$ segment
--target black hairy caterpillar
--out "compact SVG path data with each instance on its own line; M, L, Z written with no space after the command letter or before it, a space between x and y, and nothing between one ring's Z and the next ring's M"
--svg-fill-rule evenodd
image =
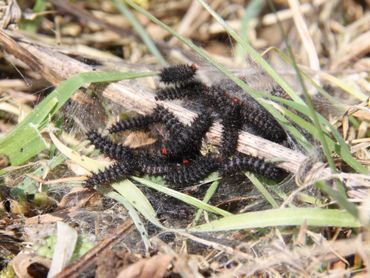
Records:
M136 117L119 121L109 128L108 131L111 133L115 133L127 130L144 129L156 122L156 118L152 115L141 115Z
M193 78L198 68L197 64L187 65L179 64L181 65L177 65L164 68L160 73L160 81L164 83L179 83L186 82L192 78Z
M134 171L134 168L129 165L131 164L124 162L120 161L115 163L107 168L103 171L99 171L99 172L91 175L85 182L85 186L89 187L93 187L97 185L107 185L118 181L126 178L132 175Z
M173 131L174 136L168 143L163 146L166 150L164 155L168 156L169 158L182 160L184 157L188 159L199 155L202 141L202 139L213 123L213 119L210 114L206 112L197 116L188 128L180 130L176 133Z
M163 124L170 134L181 132L186 128L184 124L183 124L178 120L176 116L167 109L160 105L157 105L157 106L154 110L153 114L157 121Z
M255 157L247 155L241 154L227 161L221 166L219 171L222 176L229 176L236 173L243 171L250 171L255 172L262 175L274 180L279 180L286 176L286 172L280 168L278 168L272 164L267 162L262 159Z
M238 143L239 134L243 125L241 114L241 107L238 105L228 107L229 111L224 113L222 120L223 130L221 140L222 144L220 147L220 152L224 157L228 157L236 152L237 147Z
M285 132L276 120L265 110L257 103L250 102L249 104L244 106L242 110L242 116L244 121L249 124L253 126L256 131L258 135L277 143L282 143L288 138Z
M191 98L195 98L202 95L200 94L204 91L205 87L200 81L196 80L191 80L187 82L182 84L164 88L157 91L157 94L155 98L157 100L168 100L181 99L186 97Z
M238 153L237 148L239 134L244 125L250 125L256 129L261 136L276 142L280 142L286 140L286 133L272 116L257 103L253 100L249 101L234 96L230 90L225 90L220 85L208 86L194 78L198 66L177 65L163 69L160 74L161 81L165 83L172 83L171 87L164 88L158 91L157 100L186 99L199 102L201 110L197 117L188 125L183 124L175 115L161 105L157 105L152 113L117 122L109 130L110 134L125 130L147 129L156 124L162 125L168 134L163 138L158 138L158 142L153 144L155 151L143 148L134 149L116 143L94 131L89 132L87 136L91 143L110 158L117 161L104 171L91 175L84 184L91 187L100 184L107 184L121 180L133 175L145 175L162 176L168 183L179 186L190 185L200 181L214 171L219 171L222 177L232 176L244 171L252 171L275 180L280 180L288 174L283 170L259 158ZM201 152L202 141L215 120L215 115L220 119L223 129L219 153L210 153L204 156Z
M131 149L120 144L113 143L110 139L99 134L98 132L94 131L90 131L87 135L88 140L97 148L103 153L109 157L116 160L132 160L133 156L132 150Z
M212 172L218 169L219 164L218 160L215 159L209 156L201 156L193 161L187 166L183 166L177 171L170 172L164 175L164 179L171 184L183 186L193 184L205 178Z
M255 130L257 134L269 140L279 143L284 142L287 138L285 131L275 119L258 103L254 100L250 99L247 101L232 95L224 90L219 86L216 85L209 87L198 80L191 78L188 82L184 76L180 85L179 85L158 90L156 98L158 100L170 100L187 98L191 100L196 101L200 104L207 110L211 110L217 114L218 114L222 121L230 114L230 110L234 110L236 106L240 107L240 116L245 124L249 124ZM236 134L233 132L229 134Z

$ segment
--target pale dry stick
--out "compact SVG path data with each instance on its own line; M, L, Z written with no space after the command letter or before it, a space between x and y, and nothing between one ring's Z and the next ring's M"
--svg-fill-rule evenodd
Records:
M3 45L5 50L28 65L31 69L35 70L52 83L57 85L62 81L76 74L93 70L93 68L65 55L44 46L40 46L35 43L27 42L16 42L0 30L0 45ZM279 166L294 174L298 172L299 169L307 158L305 155L299 152L246 132L241 132L239 139L239 144L238 149L240 152L264 158L269 160L278 158L282 161ZM138 80L126 80L108 85L103 92L103 96L127 109L131 109L141 114L151 113L157 103L154 98L154 94L149 92L148 88L144 86L143 79ZM193 120L196 114L172 102L167 103L163 103L169 110L177 115L181 121L187 124ZM214 124L207 136L210 143L215 144L219 143L221 136L222 128L220 124ZM10 40L13 40L9 48L6 43ZM32 56L23 59L26 55L24 52ZM3 38L6 36L5 44ZM18 50L13 51L14 47Z
M189 32L193 21L198 17L202 9L202 7L198 2L197 0L193 0L190 6L190 7L185 15L182 19L178 27L177 28L177 32L182 35L186 36L191 32ZM173 38L170 40L170 44L171 44L177 39Z
M18 79L3 79L5 80L0 80L0 91L3 90L13 88L11 89L25 90L28 88L26 83L22 80Z
M45 180L38 177L30 174L26 174L27 177L45 185L49 185L63 183L78 182L82 182L87 179L83 176L74 177L70 177L57 179L51 180Z
M355 38L352 42L347 44L340 49L338 55L339 59L335 60L331 66L331 70L336 70L345 68L345 67L353 61L358 59L366 55L370 52L370 31L366 31L368 32L361 34Z
M118 227L116 231L105 239L100 242L77 260L72 263L65 268L58 274L53 277L58 278L63 278L70 277L68 278L76 277L80 277L81 273L86 272L86 273L90 270L95 267L98 256L102 254L105 250L113 248L116 245L125 237L133 224L132 220L130 219L124 222L123 224Z
M327 173L325 175L315 174L316 178L313 178L308 180L302 185L298 188L292 192L290 194L286 200L282 203L280 207L283 208L287 206L294 198L294 197L302 191L306 189L314 184L319 181L327 181L336 179L341 180L350 180L368 188L370 188L370 177L366 175L360 174L341 173L335 174L330 174L330 172L326 170L328 169L326 168L320 171L323 171Z
M337 254L340 254L341 257L345 257L356 253L358 249L357 239L349 239L345 240L328 241L326 247L328 248L323 248L323 245L297 247L293 250L287 250L287 253L281 250L276 250L269 252L269 255L247 262L230 276L245 275L249 277L258 272L263 271L269 268L273 268L278 266L282 267L284 265L291 265L294 261L305 262L309 259L317 259L318 264L319 262L332 260L338 258Z
M315 71L320 71L320 64L317 52L316 51L315 46L310 35L306 24L302 14L300 10L300 6L298 0L288 0L291 9L293 14L293 19L298 32L302 42L302 44L308 56L310 68ZM320 85L318 76L317 75L312 78Z
M342 43L348 44L348 40L350 40L359 35L368 31L369 31L370 27L370 13L365 13L364 15L357 20L350 24L346 26L345 27L341 25L343 29L344 28L343 32L343 36Z
M202 7L197 0L193 0L193 1L185 16L183 18L177 30L180 35L191 37L195 37L195 34L198 34L199 38L204 38L203 34L209 32L202 32L203 28L200 26L205 23L210 16L208 12L202 9ZM210 6L215 10L224 2L222 0L211 1ZM172 46L178 40L174 36L169 42Z
M263 26L273 25L277 23L277 17L281 21L290 20L293 16L293 12L289 9L276 12L276 14L272 13L263 16L259 23ZM301 4L299 8L302 14L307 14L314 11L313 6L317 8L327 2L327 0L318 0L314 2L314 4L307 3ZM208 32L212 34L223 32L226 30L218 23L216 22L211 24L208 28ZM230 27L238 31L240 30L241 21L238 19L236 20L228 20L227 23ZM257 25L257 19L252 19L250 24Z
M184 237L192 240L199 243L204 245L226 253L231 255L235 255L236 251L232 247L215 242L198 237L189 233L175 230L173 232ZM246 254L244 255L246 255L248 259L251 259L251 257Z

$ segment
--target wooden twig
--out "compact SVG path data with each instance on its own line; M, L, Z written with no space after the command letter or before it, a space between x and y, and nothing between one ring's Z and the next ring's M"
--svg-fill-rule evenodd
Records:
M66 13L70 14L74 16L82 21L89 21L94 23L100 26L117 34L122 37L130 37L136 39L140 38L133 32L131 30L116 26L109 23L96 17L89 12L78 5L64 0L49 0L56 8Z
M58 274L53 278L67 278L80 277L81 273L88 272L95 268L96 260L99 254L100 254L105 250L113 248L116 245L125 237L127 232L133 224L132 220L128 219L120 226L119 226L114 234L105 239L100 242L93 248L76 261L65 268Z
M26 64L32 69L39 72L47 80L56 85L60 82L78 73L95 70L92 67L65 55L50 47L40 45L22 39L18 36L17 41L13 38L17 37L15 33L6 33L0 30L0 43L7 52ZM246 132L241 132L239 139L239 143L238 150L243 153L249 154L267 159L278 159L282 161L279 166L295 174L296 174L303 163L307 158L305 155L299 152ZM106 87L103 93L105 97L127 109L130 109L142 114L150 113L157 103L154 98L154 95L142 79L138 80L125 80L117 83L113 83ZM189 123L197 114L173 102L163 102L164 106L177 115L182 122ZM218 144L221 136L222 128L219 124L214 124L210 131L206 134L210 143ZM121 70L131 70L123 67Z

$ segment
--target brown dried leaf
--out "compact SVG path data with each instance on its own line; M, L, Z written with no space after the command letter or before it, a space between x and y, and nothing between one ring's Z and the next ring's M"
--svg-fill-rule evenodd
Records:
M11 264L12 267L17 276L17 277L28 278L37 277L31 274L34 273L36 268L40 269L41 265L45 270L49 268L51 263L50 260L43 257L41 257L31 254L19 253L17 256L12 259Z
M73 208L71 207L80 208L85 206L88 204L93 204L93 205L100 201L101 199L97 193L85 188L78 187L73 189L67 194L63 197L59 204L60 209L61 208Z
M131 265L120 272L117 278L148 278L146 277L155 278L159 278L163 277L169 266L174 256L164 255L157 255L151 258L141 260L136 263Z

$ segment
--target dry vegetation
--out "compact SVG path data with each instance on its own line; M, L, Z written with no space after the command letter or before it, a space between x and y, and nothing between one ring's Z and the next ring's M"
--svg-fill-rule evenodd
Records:
M300 115L294 125L305 144L298 141L293 150L245 132L240 136L239 151L281 162L280 166L291 173L290 178L277 185L253 177L209 183L169 191L160 180L132 180L114 187L113 192L106 188L96 192L82 187L83 180L98 164L105 165L109 162L86 142L85 132L92 128L103 129L120 118L151 111L155 104L152 91L159 86L156 76L121 81L117 83L95 83L87 86L91 79L74 79L78 89L62 106L49 100L46 113L37 125L26 126L11 140L5 141L10 132L31 114L34 120L42 114L33 115L32 111L63 81L83 72L118 71L143 72L148 75L160 69L165 62L172 64L193 62L198 64L200 77L209 83L221 80L232 82L198 53L143 14L119 1L102 0L84 1L51 0L23 1L0 1L0 226L0 277L46 277L47 273L56 277L344 277L368 277L370 269L370 244L369 240L370 206L369 186L370 142L369 122L370 16L368 0L284 0L264 1L246 0L208 0L211 8L246 41L264 57L289 84L296 98L311 99L315 110L327 119L345 141L333 140L336 150L348 145L348 153L332 150L327 157L320 138L309 133L318 126L302 110L266 101L284 115ZM199 0L136 0L139 6L202 48L217 62L223 65L256 91L268 91L280 81L268 74L249 51L208 12ZM147 134L133 132L123 136L126 145L149 145L153 139ZM164 104L187 124L195 114L179 102ZM221 127L215 124L208 134L204 149L211 148L219 142ZM226 217L231 213L245 217L206 228L201 232L202 224ZM305 91L290 60L288 47L292 50L298 68L307 75ZM157 47L152 48L145 38L148 34ZM132 27L134 22L140 22L144 32ZM281 97L289 101L293 95L284 92ZM289 214L278 214L285 208L290 208ZM115 81L126 78L114 78L108 74L108 80ZM312 212L311 208L317 208L317 220ZM259 224L259 217L271 225Z

